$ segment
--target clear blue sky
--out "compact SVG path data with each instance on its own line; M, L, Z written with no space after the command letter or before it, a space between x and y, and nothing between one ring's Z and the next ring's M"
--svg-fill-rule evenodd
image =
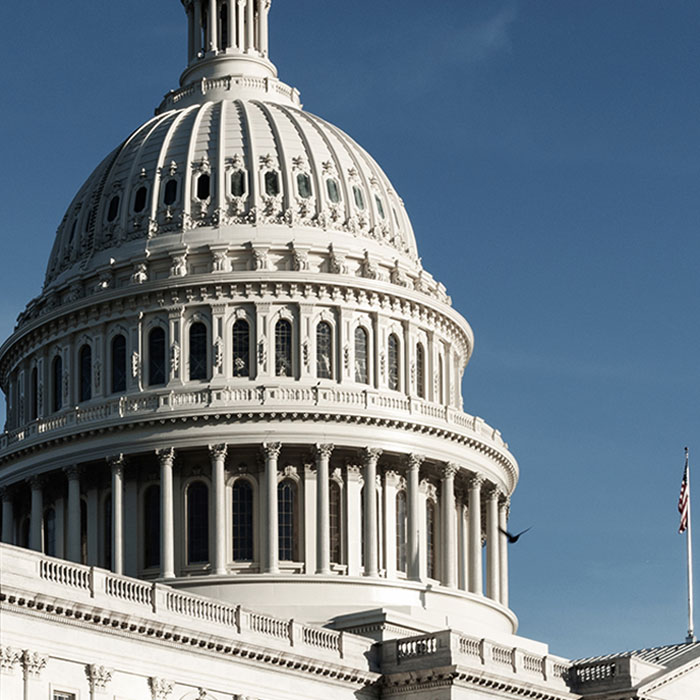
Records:
M700 2L687 0L449 0L427 3L415 0L275 0L272 11L271 53L283 80L300 88L305 107L344 128L379 160L408 206L426 268L441 280L476 332L476 352L464 378L465 409L501 428L521 466L521 482L513 499L511 527L534 527L511 551L511 601L524 635L549 642L553 652L574 657L682 641L686 631L684 541L677 531L676 509L685 443L696 458L700 494L698 257L700 253ZM2 45L2 234L0 330L5 338L24 304L39 292L54 232L75 191L102 157L151 114L164 92L176 86L185 55L184 14L177 0L2 3L0 18L6 30Z

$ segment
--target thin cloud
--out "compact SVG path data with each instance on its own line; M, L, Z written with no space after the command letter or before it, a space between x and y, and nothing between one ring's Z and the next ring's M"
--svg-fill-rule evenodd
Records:
M483 21L463 27L454 32L450 42L451 50L451 62L478 64L500 53L510 51L512 47L511 34L513 25L517 18L517 8L514 3L505 5L493 16Z

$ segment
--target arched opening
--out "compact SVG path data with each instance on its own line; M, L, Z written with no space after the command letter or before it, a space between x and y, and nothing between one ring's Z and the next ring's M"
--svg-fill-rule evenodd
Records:
M287 319L282 319L277 322L275 329L275 375L283 377L292 376L292 325Z
M436 505L432 500L428 500L426 504L426 543L427 565L427 574L428 578L436 578L437 571L436 566Z
M368 333L363 327L356 327L354 335L355 367L355 381L364 384L369 384L368 351Z
M61 410L62 406L62 390L63 378L62 359L60 355L57 355L54 359L52 365L52 384L51 388L52 398L52 408L54 412Z
M425 398L426 393L425 390L425 352L422 344L418 343L416 347L416 383L417 395L421 398Z
M233 377L248 377L250 374L250 332L248 322L242 319L238 319L234 324L233 329L232 345L233 349Z
M278 486L278 515L279 549L278 556L281 561L296 561L298 557L297 536L297 485L292 479L284 479Z
M149 367L148 380L149 386L165 385L166 381L166 354L165 331L158 327L151 330L149 334L148 344L149 356L148 369Z
M191 325L189 333L189 376L190 380L206 380L208 376L207 365L207 329L204 323L198 322Z
M329 531L330 553L330 561L337 564L341 564L341 490L340 485L336 482L331 480L329 486Z
M332 329L329 323L325 322L320 322L317 327L316 338L316 354L317 376L319 378L331 379L333 375L333 352Z
M400 388L400 366L399 341L396 335L392 333L389 337L388 342L388 388L397 392Z
M52 556L56 556L56 515L54 507L50 507L44 512L43 531L43 552L47 555Z
M144 545L144 568L158 568L160 564L160 486L155 484L147 487L144 494L143 503Z
M253 560L253 488L248 480L238 478L233 486L232 493L233 541L233 561L247 562Z
M399 572L407 573L407 499L406 492L402 490L396 494L396 567Z
M193 481L187 489L187 561L189 565L207 563L209 559L209 488L203 481Z
M92 351L90 345L86 344L81 347L79 354L79 401L84 402L91 399L92 381Z
M111 393L120 393L126 391L126 340L125 336L120 334L114 337L111 344Z

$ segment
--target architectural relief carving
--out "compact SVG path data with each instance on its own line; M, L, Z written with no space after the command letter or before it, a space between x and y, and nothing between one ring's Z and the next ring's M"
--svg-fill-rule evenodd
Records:
M179 277L183 277L187 275L187 260L188 256L186 252L184 253L176 254L172 256L172 262L170 270L170 277L176 278Z
M171 373L174 378L179 373L180 367L180 357L181 353L180 346L179 342L176 340L172 342L170 350L170 359Z
M15 669L22 659L23 655L22 651L18 649L15 649L9 646L4 646L0 645L0 670L3 673L10 674L14 673Z
M210 455L212 459L217 460L225 459L227 455L228 451L228 445L224 443L220 444L210 445L208 447Z
M140 285L146 283L148 280L148 266L144 263L137 263L134 267L133 273L131 279L132 284Z
M149 687L152 695L152 700L168 700L173 690L174 684L173 682L161 678L151 677L148 680Z
M111 680L114 670L100 665L91 664L86 667L86 675L89 681L91 694L98 692L106 692L107 686Z
M22 663L24 672L26 677L35 678L39 678L47 663L48 657L37 652L33 652L29 650L24 650L22 654Z

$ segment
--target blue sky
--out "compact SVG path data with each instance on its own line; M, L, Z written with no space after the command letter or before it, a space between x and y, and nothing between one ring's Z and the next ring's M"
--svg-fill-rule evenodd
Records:
M511 551L511 604L521 620L520 633L550 643L553 652L575 657L682 641L686 631L684 539L678 535L676 506L686 443L700 465L698 353L698 279L700 190L700 4L692 1L608 0L450 0L428 3L411 0L297 0L273 2L271 52L283 80L300 88L305 107L342 127L377 158L406 202L426 268L441 280L474 329L477 348L464 380L465 409L500 428L521 465L521 482L513 499L511 527L534 527ZM0 331L6 337L24 304L39 292L55 229L75 191L102 157L148 117L185 65L184 15L177 0L121 0L117 3L74 0L66 3L4 3L0 15L7 32L1 51L3 162L0 192L4 218Z

